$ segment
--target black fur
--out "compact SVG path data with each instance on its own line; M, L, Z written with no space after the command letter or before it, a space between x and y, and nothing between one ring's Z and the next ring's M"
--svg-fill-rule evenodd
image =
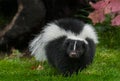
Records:
M95 32L93 27L91 25L87 24L84 23L77 19L69 19L63 18L65 19L61 19L54 21L56 22L48 23L43 30L43 32L36 37L31 43L30 46L30 50L34 56L35 56L36 60L43 61L48 60L49 64L56 68L65 76L72 75L73 73L77 73L85 68L90 64L92 63L94 57L96 45L98 43L97 36L96 32Z
M72 58L68 56L70 55L66 52L68 51L70 46L68 44L68 47L64 47L65 42L64 44L65 40L66 42L66 37L64 36L59 38L58 38L48 43L46 47L46 53L48 61L51 65L59 70L63 75L67 76L73 74L74 72L78 73L78 71L81 71L83 69L93 61L93 59L95 51L95 46L94 42L90 39L88 38L86 39L88 43L87 48L82 50L84 50L84 52L80 53L79 52L79 57L75 58ZM76 40L72 40L70 43L75 41ZM83 41L78 41L81 43L83 43Z
M84 22L81 21L77 19L71 19L73 18L69 19L70 18L66 19L68 18L64 19L59 19L56 23L57 25L67 31L72 31L77 34L79 34L83 28L84 26Z
M86 38L85 41L81 40L67 38L67 36L61 36L63 37L59 37L51 41L49 41L45 48L46 52L46 54L48 61L51 65L59 70L63 75L67 76L73 74L74 72L78 73L78 71L81 71L83 69L93 61L93 59L95 52L95 44L93 40L89 38ZM66 31L66 32L69 31L76 33L76 35L81 33L80 32L83 30L84 24L84 23L76 19L61 19L63 20L59 20L55 22L58 26ZM76 48L77 49L73 50L75 42L76 41L77 41L76 44Z

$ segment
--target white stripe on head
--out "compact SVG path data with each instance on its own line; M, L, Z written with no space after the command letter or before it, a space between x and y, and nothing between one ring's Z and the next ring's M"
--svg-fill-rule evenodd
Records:
M77 42L76 40L74 44L74 49L73 49L75 52Z
M88 44L88 42L84 39L77 36L68 36L67 39L77 40L85 42L85 44Z

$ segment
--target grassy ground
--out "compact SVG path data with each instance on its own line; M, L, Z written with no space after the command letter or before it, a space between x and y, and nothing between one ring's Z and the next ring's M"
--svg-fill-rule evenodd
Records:
M32 58L27 59L23 58L21 59L17 57L11 58L12 57L7 57L1 60L0 61L0 81L120 81L120 55L119 50L109 49L107 49L103 47L97 47L97 51L93 64L91 65L86 69L81 72L77 75L73 75L72 77L63 77L60 75L58 75L58 73L46 63L43 64L44 69L42 70L37 70L36 67L40 64L37 62Z

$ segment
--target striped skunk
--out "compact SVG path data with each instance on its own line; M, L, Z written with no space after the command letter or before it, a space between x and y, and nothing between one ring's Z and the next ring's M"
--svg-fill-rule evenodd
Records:
M30 50L33 56L34 55L36 59L36 60L43 61L48 60L49 64L58 69L63 75L67 76L73 74L74 72L77 73L83 69L92 62L94 57L96 45L97 42L98 44L98 40L97 35L94 29L91 25L85 23L77 19L71 19L67 18L69 19L60 19L46 25L41 33L37 36L36 37L30 44Z

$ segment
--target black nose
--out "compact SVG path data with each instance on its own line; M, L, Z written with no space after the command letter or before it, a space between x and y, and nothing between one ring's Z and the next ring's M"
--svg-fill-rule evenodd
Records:
M77 56L76 52L72 52L68 55L72 58L76 58Z

